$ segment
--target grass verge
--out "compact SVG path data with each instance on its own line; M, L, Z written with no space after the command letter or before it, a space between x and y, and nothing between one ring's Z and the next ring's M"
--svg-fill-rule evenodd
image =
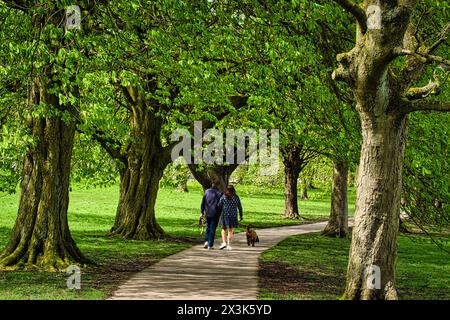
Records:
M350 237L345 239L324 237L319 234L308 234L291 237L263 253L260 260L260 299L296 300L301 299L340 299L345 286L345 279L350 243ZM398 240L397 277L397 288L400 299L416 300L431 299L437 299L446 300L450 299L450 255L436 246L430 239L423 235L400 235ZM446 235L438 238L448 249L450 245L450 236Z

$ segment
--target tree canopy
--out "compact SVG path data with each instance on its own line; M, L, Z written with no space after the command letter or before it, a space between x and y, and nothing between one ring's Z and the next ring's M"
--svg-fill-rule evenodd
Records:
M400 213L405 213L421 228L450 225L449 201L448 115L431 111L449 111L449 61L450 3L441 0L365 1L331 0L306 1L244 0L79 1L80 21L69 12L70 1L0 1L0 192L13 193L20 189L19 210L9 243L0 255L0 267L63 270L70 263L90 263L77 247L70 233L67 215L71 183L92 187L119 184L120 191L115 220L108 235L139 240L159 239L168 236L156 220L155 205L160 185L185 184L189 176L188 168L175 160L171 151L178 142L170 138L177 129L185 129L195 137L195 121L201 121L204 131L210 129L279 130L281 173L274 172L274 179L260 179L255 168L238 169L238 163L188 164L192 174L205 188L211 180L208 174L220 176L226 185L235 169L248 180L270 184L285 181L285 218L300 218L297 188L303 171L302 187L307 188L306 177L318 167L332 194L330 218L325 234L344 237L348 231L347 190L349 173L357 178L356 216L345 297L352 299L395 299L395 255ZM367 268L378 265L384 275L381 292L366 288Z

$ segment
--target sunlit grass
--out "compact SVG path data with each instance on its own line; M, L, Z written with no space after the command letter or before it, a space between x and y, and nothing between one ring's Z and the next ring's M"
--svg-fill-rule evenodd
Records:
M339 299L344 289L350 243L350 239L329 238L316 234L309 234L290 237L275 247L264 252L260 259L261 275L266 277L260 281L262 285L260 299ZM437 247L426 236L418 235L410 236L400 235L398 243L398 253L396 275L397 287L400 299L450 299L450 255ZM447 248L450 248L450 237L441 237ZM283 283L287 279L291 280L289 288ZM280 277L274 280L273 275L279 271Z
M189 247L193 244L183 241L186 237L199 242L201 241L200 229L196 226L200 212L202 189L196 182L189 185L190 192L182 193L169 189L161 189L158 195L156 210L157 220L166 232L176 239L155 241L135 241L112 238L105 236L113 225L119 193L118 186L96 189L77 188L75 185L70 195L70 203L68 215L71 232L79 247L86 256L95 262L97 266L82 269L82 288L79 292L66 289L67 274L63 273L58 274L42 272L0 272L0 299L104 299L118 282L113 279L123 272L127 277L139 269L169 255ZM251 223L257 228L303 223L327 218L329 213L329 195L323 190L310 190L311 200L299 202L301 216L308 220L286 220L282 216L284 206L283 189L278 187L272 188L265 188L254 186L236 186L244 207L244 223ZM18 194L5 196L0 196L0 246L3 248L7 241L17 215Z

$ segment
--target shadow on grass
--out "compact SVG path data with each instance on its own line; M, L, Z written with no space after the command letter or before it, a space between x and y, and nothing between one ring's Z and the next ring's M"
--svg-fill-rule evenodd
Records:
M342 269L331 273L326 273L320 272L320 265L313 269L299 269L285 263L276 261L264 264L262 268L258 271L260 284L264 291L269 291L272 295L286 298L291 297L295 298L301 292L301 296L306 295L314 296L315 299L336 299L340 297L336 294L342 293L345 287L345 274Z
M325 237L318 234L311 234L291 237L285 240L278 245L264 252L260 260L261 275L261 298L266 299L337 299L343 292L351 237L342 239ZM400 299L437 299L448 300L450 296L450 276L448 272L448 254L429 241L424 240L420 243L410 238L400 234L398 238L398 253L396 267L397 288ZM441 236L444 243L449 236ZM425 235L418 235L414 236L427 239Z
M174 249L190 245L188 237L187 239L179 237L170 237L166 239L144 240L131 240L120 237L111 237L103 230L98 230L96 231L76 231L72 233L73 237L81 250L93 260L100 262L125 258L130 259L143 254L152 254L156 259L166 255Z
M17 271L0 272L0 299L103 299L108 296L119 286L121 282L126 280L135 273L170 255L189 248L192 244L180 238L174 238L159 240L140 241L106 236L105 230L96 230L92 231L73 231L72 236L80 249L94 264L81 267L81 276L82 290L68 290L66 283L68 275L64 272L53 273L49 272ZM2 238L2 244L6 243L4 235L11 230L2 227L0 230Z
M73 235L79 235L81 240L85 237L94 236L98 238L108 238L107 235L114 223L114 216L103 215L99 214L84 213L82 214L72 214L69 222L71 231ZM183 216L175 215L170 216L162 214L159 218L157 214L156 220L167 234L171 237L178 238L189 238L197 238L200 230L197 226L199 214L193 214L187 213Z

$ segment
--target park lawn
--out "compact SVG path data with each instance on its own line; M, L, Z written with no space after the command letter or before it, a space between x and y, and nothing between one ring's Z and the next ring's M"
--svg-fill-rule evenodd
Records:
M172 238L167 240L137 241L106 237L107 232L113 224L118 197L118 186L95 189L83 189L74 187L70 195L69 222L72 234L79 247L86 256L95 262L97 266L82 267L81 290L68 290L66 286L67 274L63 273L33 272L0 272L0 299L105 299L120 283L128 278L134 273L167 256L188 248L194 244L201 243L200 229L196 225L198 220L202 189L196 182L189 185L190 193L181 193L168 189L161 189L159 193L156 208L157 221ZM237 190L243 203L244 211L244 223L251 223L257 228L270 227L303 223L327 219L329 212L329 193L319 189L310 191L311 200L299 202L302 217L307 218L300 220L285 220L281 216L284 207L283 188L266 188L255 186L238 186ZM0 195L0 247L3 248L7 242L17 214L18 194L13 195ZM355 192L351 192L349 204L353 202ZM350 207L350 213L353 214L354 208Z
M300 299L340 299L345 286L345 279L350 243L350 238L345 239L324 237L319 234L308 234L290 237L262 254L260 261L260 268L259 272L261 289L259 299L295 300ZM450 255L435 245L427 236L416 234L412 235L400 235L398 242L397 275L397 288L400 299L420 300L427 299L439 299L446 300L450 299ZM448 251L450 247L450 236L446 235L435 236Z

